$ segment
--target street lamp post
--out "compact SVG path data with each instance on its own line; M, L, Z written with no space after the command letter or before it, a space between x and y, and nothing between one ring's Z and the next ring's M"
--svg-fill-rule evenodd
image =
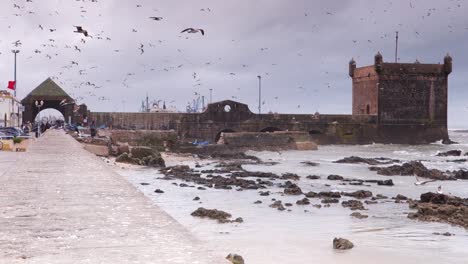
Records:
M209 89L210 93L210 105L212 102L212 93L213 89L211 88Z
M261 77L259 74L257 77L259 81L259 92L258 105L258 109L260 115L261 113Z
M17 54L21 51L17 50L12 50L12 52L14 55L14 83L15 81L14 90L14 97L16 97L17 89L17 75L16 77L17 73Z
M40 138L41 134L41 124L42 122L40 116L41 107L44 105L44 101L41 100L40 102L36 100L35 103L35 104L38 109L38 117L39 121L37 129L38 129L38 135Z

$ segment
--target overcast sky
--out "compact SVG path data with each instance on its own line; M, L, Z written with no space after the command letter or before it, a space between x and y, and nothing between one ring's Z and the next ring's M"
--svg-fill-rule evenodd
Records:
M400 0L386 1L364 0L221 0L31 0L0 0L0 26L2 33L0 40L0 81L6 85L13 77L13 42L20 40L18 60L18 97L22 98L48 77L53 77L64 90L94 111L138 111L146 94L153 100L163 100L183 111L189 102L203 94L209 102L209 89L213 89L213 101L229 99L247 103L253 112L258 111L258 75L263 76L263 112L308 113L351 113L351 80L348 76L348 62L353 56L359 67L373 63L374 54L380 50L386 61L393 61L396 31L400 32L400 62L440 63L447 52L453 56L454 70L449 79L449 124L450 128L467 127L468 97L468 0ZM187 27L203 28L206 35L179 33ZM74 25L83 26L93 38L86 38L74 31ZM160 21L150 20L151 16L163 17Z

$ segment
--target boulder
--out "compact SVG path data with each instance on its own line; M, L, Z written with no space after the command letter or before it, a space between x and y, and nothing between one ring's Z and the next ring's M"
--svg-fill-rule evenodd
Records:
M160 189L157 189L153 192L161 194L165 192Z
M295 184L291 184L291 185L285 188L284 190L284 194L291 195L301 195L302 193L302 191L300 187L299 187Z
M324 198L322 197L329 198L341 198L341 194L338 192L319 192L318 195L319 197Z
M156 155L155 151L149 147L144 147L138 146L140 147L132 147L130 152L133 158L142 159L146 157Z
M274 203L269 206L272 208L276 208L277 210L284 211L285 209L285 207L283 205L281 201L275 201Z
M349 215L355 218L362 219L368 218L368 215L361 214L360 212L353 212L353 213Z
M310 175L305 177L308 179L313 180L319 179L322 177L315 175Z
M242 256L235 254L231 254L233 253L229 254L226 258L228 260L233 264L244 264L244 260Z
M354 211L355 210L365 210L365 209L362 202L357 200L347 200L349 201L344 201L342 202L342 206L346 208L349 208Z
M308 198L313 198L317 197L317 193L311 191L307 193L304 195Z
M339 200L334 198L326 198L322 200L321 199L321 203L327 204L334 203L339 203Z
M201 207L190 214L195 217L214 219L213 220L218 220L218 223L224 223L239 222L239 223L243 222L242 218L238 218L233 221L229 219L233 216L232 215L226 212L220 210L214 209L208 209Z
M295 202L297 203L295 204L300 205L306 205L310 204L310 200L308 198L304 198Z
M371 158L364 158L356 156L349 156L351 157L346 157L342 159L336 161L333 163L340 163L355 164L362 163L370 165L376 165L387 164L395 162L397 162L399 161L382 158L377 159Z
M377 184L381 186L393 186L394 184L392 180L393 179L388 179L390 180L383 180L383 181L381 180L377 181Z
M410 161L412 162L405 163L401 165L395 165L387 167L370 167L369 169L373 171L377 171L377 174L387 176L395 176L399 175L404 176L410 176L415 175L421 177L433 179L438 180L454 180L454 177L446 175L442 171L435 169L429 169L424 166L421 162L417 161Z
M460 150L448 150L450 151L442 152L438 153L436 156L444 157L451 156L460 156L462 155L462 151Z
M353 197L359 199L363 199L368 198L373 196L372 192L364 190L359 190L354 192L348 193L345 192L341 193L345 196L348 196Z
M353 248L354 246L354 244L350 241L348 239L340 238L334 238L333 243L333 248L339 250L348 250Z
M124 163L136 165L139 165L139 161L135 159L134 159L127 153L123 153L117 157L115 161L120 163Z
M329 180L344 180L344 177L337 175L330 175L326 178Z

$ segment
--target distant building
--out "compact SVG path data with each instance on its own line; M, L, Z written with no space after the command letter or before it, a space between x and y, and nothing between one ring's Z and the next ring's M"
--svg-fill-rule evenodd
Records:
M349 64L349 74L352 78L353 82L353 115L375 115L379 124L424 124L439 125L445 129L447 125L447 111L448 77L452 70L452 59L448 54L444 59L444 64L424 64L417 61L414 63L392 63L384 62L381 53L375 55L374 65L356 68L356 62L352 59Z
M22 115L23 107L20 101L13 96L10 92L4 90L0 90L0 127L19 127L22 123Z

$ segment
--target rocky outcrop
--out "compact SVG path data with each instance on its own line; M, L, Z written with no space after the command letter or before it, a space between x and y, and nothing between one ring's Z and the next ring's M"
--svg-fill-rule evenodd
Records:
M330 175L326 178L329 180L337 181L338 180L344 180L344 177L343 177L339 175Z
M370 167L369 169L372 171L376 171L378 175L391 176L410 176L415 175L421 177L433 179L438 180L454 180L455 178L449 175L445 175L442 171L435 169L429 169L424 166L421 162L417 161L413 161L400 165L395 165L387 167Z
M300 163L307 165L308 166L316 167L314 166L319 166L319 163L315 162L308 161L304 161Z
M116 162L131 164L138 165L156 167L165 167L165 160L161 157L160 153L150 148L146 147L135 147L130 150L130 154L126 152L120 155L116 158Z
M282 203L282 201L275 201L274 203L269 206L269 207L274 208L275 208L280 211L282 211L286 210L286 209Z
M373 196L372 192L364 190L357 190L359 191L351 192L343 192L342 195L356 198L357 199L362 199L369 198Z
M244 264L244 260L242 256L235 254L230 254L225 258L228 260L233 264Z
M214 209L206 209L202 207L199 208L190 214L195 217L214 219L213 220L218 220L218 223L242 223L243 219L239 217L234 220L229 219L233 216L232 215L226 212L220 210Z
M352 210L365 210L365 209L362 202L357 200L347 200L349 201L344 201L342 202L342 206L346 208L350 208Z
M346 157L342 159L333 162L336 163L340 163L355 164L362 163L370 165L378 165L389 164L397 162L400 162L397 160L393 160L385 158L364 158L356 156L349 156L351 157Z
M302 193L302 191L300 187L295 184L292 184L292 183L284 189L284 194L291 195L301 195Z
M464 199L459 197L429 192L430 193L421 194L419 201L414 201L410 202L410 208L418 210L415 212L408 214L408 218L426 221L439 222L443 222L468 228L468 199Z
M468 180L468 171L462 170L457 170L459 171L455 171L452 173L455 178L457 179Z
M319 179L322 177L315 175L310 175L305 177L308 179L313 180Z
M351 214L349 215L351 216L358 219L363 219L368 218L368 215L361 214L360 212L354 212Z
M443 157L452 156L460 156L462 155L462 151L460 150L449 150L451 151L441 152L436 155L437 156Z
M354 244L350 241L348 239L340 238L334 238L333 243L333 248L337 250L348 250L353 248L354 246Z
M295 204L300 205L306 205L310 204L310 200L308 198L304 198L295 202L297 203Z

